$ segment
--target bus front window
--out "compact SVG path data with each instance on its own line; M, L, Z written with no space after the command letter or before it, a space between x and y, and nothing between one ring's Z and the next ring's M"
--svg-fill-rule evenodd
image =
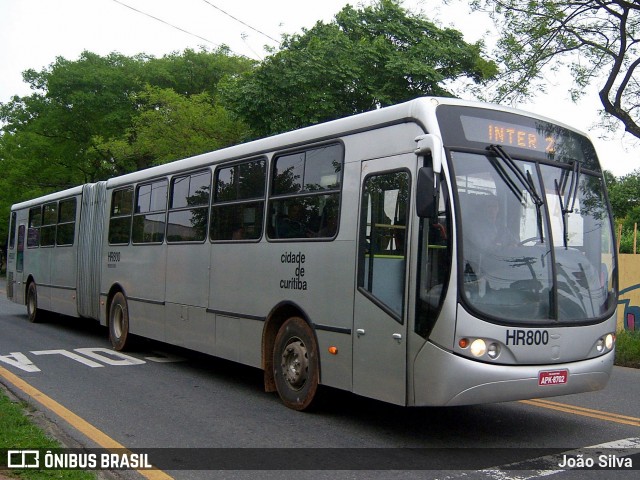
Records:
M536 165L536 163L509 159L522 175L520 180L491 153L479 154L451 152L455 171L461 232L461 291L466 304L490 321L514 324L537 324L594 320L604 315L612 306L614 258L611 252L613 240L600 177L577 172L565 166ZM576 187L568 193L572 175Z
M492 318L523 322L528 320L543 321L552 318L552 275L550 249L545 230L544 211L534 200L533 196L507 171L494 163L485 155L454 152L453 156L459 203L459 214L462 220L462 291L468 303L475 309ZM517 167L530 176L535 184L539 184L535 165L517 161Z
M610 220L604 199L603 184L599 177L584 174L580 175L567 169L563 170L542 164L541 169L550 216L557 274L558 320L578 320L598 317L605 314L615 303L613 292L614 286L614 260L613 253L614 244ZM569 189L572 183L576 186L572 193Z

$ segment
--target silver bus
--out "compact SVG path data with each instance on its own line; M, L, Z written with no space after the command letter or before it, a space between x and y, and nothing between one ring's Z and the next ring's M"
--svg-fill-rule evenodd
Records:
M114 349L123 350L135 334L263 369L265 391L277 391L287 407L302 410L310 406L321 384L399 405L413 406L460 405L552 396L603 389L613 366L616 325L617 261L610 212L601 168L593 146L585 134L546 118L503 107L443 98L420 98L413 101L200 155L16 204L11 209L7 293L12 301L26 305L29 320L38 321L47 311L96 320L107 327Z

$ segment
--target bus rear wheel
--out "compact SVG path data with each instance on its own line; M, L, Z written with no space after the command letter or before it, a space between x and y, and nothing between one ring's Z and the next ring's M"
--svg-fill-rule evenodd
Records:
M109 338L113 348L117 351L121 351L126 349L129 343L129 318L127 300L122 292L117 292L112 299L109 310Z
M39 322L42 318L42 312L38 308L37 292L37 288L35 282L32 282L28 284L27 292L26 304L27 308L28 318L31 323L35 323Z
M284 404L291 409L302 411L308 409L312 404L317 392L319 380L319 372L318 351L315 337L311 328L301 317L290 317L281 327L275 339L273 358L273 372L277 391Z

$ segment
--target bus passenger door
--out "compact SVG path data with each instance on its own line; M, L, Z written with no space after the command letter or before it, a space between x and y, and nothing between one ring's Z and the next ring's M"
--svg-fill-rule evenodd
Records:
M407 340L406 304L407 252L411 174L405 167L406 155L364 162L362 167L358 255L357 284L354 307L353 356L353 389L355 393L400 405L406 405L406 362Z
M16 243L15 266L15 277L11 278L11 275L8 275L7 284L7 289L10 290L12 299L16 303L24 305L26 303L25 294L25 290L23 282L25 240L26 238L26 223L20 223L18 227ZM9 272L10 268L9 264L7 264L7 271Z

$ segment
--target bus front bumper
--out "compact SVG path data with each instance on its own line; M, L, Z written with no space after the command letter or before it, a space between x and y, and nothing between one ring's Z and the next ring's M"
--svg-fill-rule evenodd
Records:
M489 403L548 397L600 390L606 386L613 367L615 353L612 351L599 357L576 362L548 365L530 365L514 366L483 363L456 355L428 342L416 360L414 369L413 398L415 406L451 406ZM546 371L567 371L566 383L541 385L539 379L540 373Z

